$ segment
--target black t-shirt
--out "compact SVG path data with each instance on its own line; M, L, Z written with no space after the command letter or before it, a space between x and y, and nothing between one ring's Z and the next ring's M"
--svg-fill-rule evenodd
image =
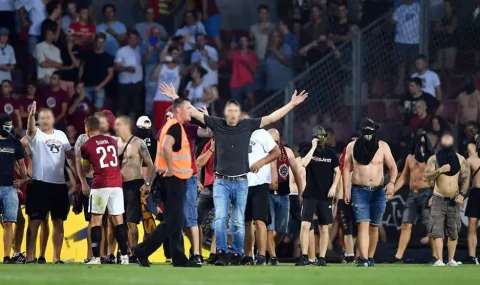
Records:
M177 123L173 125L168 129L167 134L173 137L175 141L175 142L172 148L173 151L176 152L180 151L181 147L181 133L182 135L181 127L179 123Z
M249 172L248 152L249 148L251 134L256 130L260 128L261 119L257 118L253 119L246 119L242 120L235 126L229 126L225 120L217 117L205 116L205 125L212 130L215 138L215 156L216 164L215 169L216 173L227 176L236 176L243 175Z
M84 69L82 81L83 81L86 87L94 87L100 84L107 77L109 68L113 68L113 58L109 53L105 52L99 54L94 51L88 51L83 54L82 58L84 62Z
M331 35L332 34L340 36L345 36L349 33L350 29L351 23L348 21L344 23L340 23L338 19L332 24L332 26L329 31Z
M42 39L44 39L45 34L47 30L51 30L56 31L58 26L57 22L49 18L47 18L42 22L41 27Z
M429 94L424 92L423 92L418 98L414 98L411 94L407 94L403 96L400 102L400 106L404 107L405 113L405 119L404 124L409 126L412 118L416 115L415 104L416 101L421 100L425 101L427 108L427 114L434 114L436 110L440 105L440 101L436 98Z
M20 141L15 138L11 136L6 139L1 139L0 142L0 186L13 186L14 176L14 169L15 161L19 160L24 158L24 152Z
M335 153L335 151L326 147L321 150L317 148L314 153L310 162L306 168L306 186L302 196L305 198L311 198L320 200L324 200L328 199L328 192L333 182L335 173L334 169L339 166L339 161ZM304 157L311 149L303 149L301 156Z
M79 77L79 68L72 68L74 69L64 70L62 72L62 80L67 81L73 82L77 82L79 80L78 75ZM61 52L61 58L64 66L71 66L73 62L72 62L70 54L67 46L61 46L60 50ZM72 50L73 54L79 60L80 52L77 46L74 46Z

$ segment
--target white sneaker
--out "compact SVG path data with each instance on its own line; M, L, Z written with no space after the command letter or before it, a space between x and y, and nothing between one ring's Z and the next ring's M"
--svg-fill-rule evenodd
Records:
M433 265L435 267L441 267L445 266L445 262L444 264L441 260L437 260Z
M452 259L453 260L451 260L445 265L450 266L455 266L455 267L460 265L456 262L456 261Z
M127 255L122 255L121 258L121 264L124 265L128 265L129 263L129 256Z
M99 265L101 264L101 260L102 259L98 258L93 257L88 263L85 264L90 265Z

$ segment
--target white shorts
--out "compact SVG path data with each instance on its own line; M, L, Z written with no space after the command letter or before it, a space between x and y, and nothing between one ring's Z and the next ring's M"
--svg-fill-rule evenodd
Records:
M110 187L108 188L92 189L90 193L89 206L89 213L101 215L105 214L105 209L108 208L109 215L115 216L124 214L124 197L122 188L116 187Z

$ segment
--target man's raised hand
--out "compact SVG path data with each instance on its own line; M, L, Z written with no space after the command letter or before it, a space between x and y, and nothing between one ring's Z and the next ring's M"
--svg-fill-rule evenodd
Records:
M299 104L303 103L308 96L308 92L307 92L304 90L297 94L297 90L296 89L292 96L291 102L289 102L295 106L299 105Z

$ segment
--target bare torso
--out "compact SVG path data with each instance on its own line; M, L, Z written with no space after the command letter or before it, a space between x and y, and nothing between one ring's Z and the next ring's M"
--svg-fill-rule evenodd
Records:
M33 174L32 172L33 170L32 157L32 152L27 138L25 137L24 136L21 140L21 143L25 151L25 159L27 163L28 167L27 168L27 173L31 178Z
M435 182L434 193L438 194L445 197L454 197L457 195L459 188L459 182L460 170L458 173L452 176L444 175L446 174L441 174L436 178ZM460 166L464 160L465 159L461 156L457 154L459 160Z
M121 171L122 175L123 182L131 181L138 179L143 179L143 175L142 168L143 160L140 154L140 149L142 140L136 137L134 137L128 145L125 151L125 146L129 140L124 141L123 139L119 138L118 143L119 151L119 155L123 153L123 158Z
M369 165L365 165L361 164L356 161L352 154L353 164L353 171L351 179L353 185L354 184L364 186L382 186L384 183L384 173L385 151L385 143L380 141L379 144L379 148L373 158ZM353 149L354 141L349 146Z
M424 177L424 171L427 165L426 163L421 163L415 160L413 156L411 156L407 161L409 169L410 176L410 180L409 184L410 190L417 190L425 188L430 187L428 183Z
M298 193L298 188L295 181L292 170L290 169L289 168L290 181L289 179L290 193ZM306 174L305 169L302 165L301 161L301 157L297 157L296 159L297 163L297 166L300 172L303 182L304 186L306 182Z
M477 156L479 155L475 153L475 154L470 156L467 161L467 163L470 168L472 183L472 187L476 188L480 188L480 173L476 173L476 174L477 175L473 176L480 166L480 158Z
M470 121L477 121L479 116L480 106L480 95L479 91L475 91L475 93L471 95L467 95L466 93L461 93L457 99L459 106L459 113L458 111L459 119L459 123L464 124Z

